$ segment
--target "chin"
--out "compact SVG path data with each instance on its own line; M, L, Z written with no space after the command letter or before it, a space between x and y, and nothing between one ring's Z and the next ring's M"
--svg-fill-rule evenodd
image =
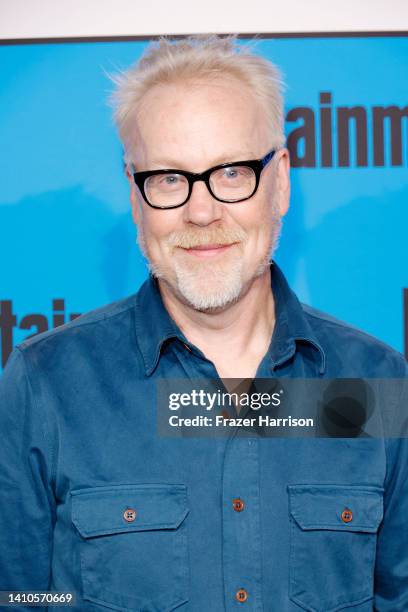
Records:
M224 310L239 300L242 293L242 285L235 287L228 287L227 292L224 287L218 291L213 289L206 291L198 290L194 291L195 288L185 284L184 285L178 284L178 291L184 300L195 310L203 312L219 312Z
M270 257L268 253L254 268L253 273L248 274L243 259L238 259L224 267L215 265L213 263L200 267L175 267L175 286L182 299L196 310L206 312L220 312L235 303L246 294L254 281L268 271L269 276Z
M174 268L175 278L175 284L179 293L187 303L197 310L204 311L214 311L222 309L235 302L239 299L243 289L243 267L242 260L238 259L225 265L221 263L209 262L201 262L196 265L191 265L187 266L176 263Z
M236 252L233 258L224 255L219 261L209 260L192 261L190 257L187 262L184 256L172 258L171 262L166 264L149 261L149 269L152 275L161 280L180 301L198 311L216 313L224 310L235 303L246 294L254 281L265 273L270 264L270 248L262 258L253 264L252 272L247 269L242 253L237 257Z

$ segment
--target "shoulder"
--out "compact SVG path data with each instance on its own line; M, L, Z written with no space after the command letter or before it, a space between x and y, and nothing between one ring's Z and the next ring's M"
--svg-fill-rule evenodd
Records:
M401 377L405 376L407 372L407 364L403 355L384 342L358 328L317 309L302 303L302 309L307 320L326 355L327 365L330 375L356 376Z
M125 353L133 352L137 357L138 362L139 353L134 322L134 316L138 294L136 293L127 297L92 310L63 325L31 337L15 346L35 368L75 370L79 367L92 362L99 364L118 358Z
M121 318L126 317L135 304L136 294L130 296L84 313L75 319L57 327L31 337L30 337L18 344L18 348L23 350L29 347L41 344L50 344L58 342L79 334L94 333L102 329L109 328L115 326Z

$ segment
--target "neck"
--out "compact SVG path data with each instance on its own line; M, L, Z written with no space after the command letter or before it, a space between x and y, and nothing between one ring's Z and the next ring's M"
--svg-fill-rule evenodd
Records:
M239 362L238 356L245 358L259 356L259 361L267 350L271 339L275 321L274 301L271 289L270 266L263 274L252 281L239 300L222 310L213 312L204 312L196 310L189 305L181 301L167 285L159 280L159 286L164 304L169 313L188 340L197 347L210 359L216 363L216 356L225 355L230 362Z

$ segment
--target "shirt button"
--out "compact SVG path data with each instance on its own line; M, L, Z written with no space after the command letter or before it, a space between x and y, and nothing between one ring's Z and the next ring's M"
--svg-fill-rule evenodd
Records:
M243 511L245 505L242 499L238 498L234 498L232 504L233 504L233 508L236 512L240 512Z
M131 508L127 508L123 514L123 518L128 522L133 522L135 519L137 514L135 510Z
M248 598L248 593L245 589L241 588L236 592L236 596L237 601L241 602L245 602Z
M352 521L353 517L353 513L349 508L345 508L342 512L341 515L341 519L344 521L342 522L348 523Z

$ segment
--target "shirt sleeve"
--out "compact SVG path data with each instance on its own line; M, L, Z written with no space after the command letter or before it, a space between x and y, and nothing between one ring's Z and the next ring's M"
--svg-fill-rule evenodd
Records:
M387 471L385 483L384 504L384 516L378 535L375 580L375 588L374 611L379 612L396 612L408 610L408 440L407 421L408 413L406 365L404 378L399 381L402 390L399 394L399 404L396 408L396 412L402 437L385 440L385 445L387 460ZM395 436L397 427L394 423L393 432Z
M16 347L10 356L0 380L0 430L1 434L0 451L0 590L42 590L50 588L51 572L52 537L55 511L55 501L51 486L52 476L52 443L45 409L34 402L32 387L29 380L23 351Z

